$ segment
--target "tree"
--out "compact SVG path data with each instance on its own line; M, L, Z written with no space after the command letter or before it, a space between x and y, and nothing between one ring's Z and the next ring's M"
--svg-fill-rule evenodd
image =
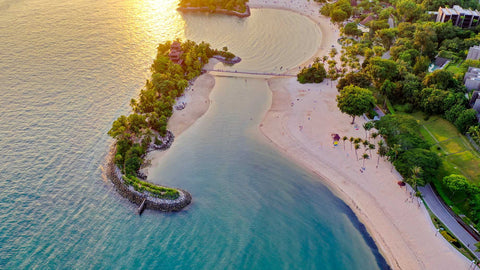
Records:
M362 32L358 28L357 24L353 22L350 22L345 25L343 29L345 35L357 36L361 35Z
M396 3L397 12L399 16L403 18L403 21L412 22L418 20L423 13L423 11L422 6L418 4L417 5L415 1L405 0L401 0Z
M368 147L370 151L370 156L372 156L372 149L373 151L376 147L375 144L369 143Z
M371 91L370 90L355 86L346 86L340 93L336 98L338 108L344 113L352 116L352 124L354 124L355 117L363 114L370 111L375 107L376 101Z
M437 154L425 149L414 149L402 152L394 162L394 164L398 172L405 178L409 178L412 174L411 168L415 166L421 167L423 172L422 176L425 181L428 182L432 181L437 176L438 170L441 164L441 160Z
M378 143L378 147L377 154L378 154L377 165L376 167L378 168L380 157L384 157L386 156L388 152L388 148L385 145L384 141L382 140L381 139Z
M389 79L391 81L396 81L399 74L398 69L398 65L395 61L381 58L377 57L372 57L368 62L368 63L364 69L364 71L371 79L374 83L377 88L381 86L385 80Z
M351 85L357 86L359 87L366 88L370 86L371 85L371 81L370 80L366 74L362 72L349 72L351 73L347 73L344 77L340 79L337 85L338 92L339 91L340 91L345 87Z
M474 125L477 123L477 119L476 115L477 113L475 109L467 109L469 110L465 110L459 114L458 118L454 123L457 128L461 133L465 133L468 129L469 127Z
M357 161L358 159L358 155L357 151L360 147L360 146L357 142L355 145L355 151Z
M365 168L365 160L369 158L369 155L366 153L365 152L362 156L363 160L363 166L361 167Z
M451 191L453 196L454 196L456 192L459 192L468 193L471 185L469 181L462 175L451 174L451 175L443 177L443 181L444 185Z
M319 59L316 59L310 68L303 68L300 73L297 74L297 79L300 83L304 84L305 83L320 83L325 79L327 74L323 64L322 62L321 64Z
M365 128L365 140L367 140L368 136L368 131L369 131L374 127L374 123L372 122L366 122L363 125L364 130Z
M349 17L347 13L340 9L334 9L331 13L331 17L333 22L341 22L345 20Z
M375 36L376 37L379 39L386 50L390 49L390 48L393 43L395 38L398 33L398 29L394 28L386 28L388 29L383 29L376 31Z
M459 83L458 82L454 77L454 73L444 70L435 70L435 71L427 75L423 81L423 85L426 87L432 87L444 90L446 90L457 87Z
M345 143L348 138L347 136L343 136L342 141L343 139L344 145L344 152L345 150Z
M421 178L420 177L422 170L422 168L418 166L413 166L411 169L411 177L407 179L407 183L411 184L416 192L417 188L418 183L419 184L422 186L425 184Z

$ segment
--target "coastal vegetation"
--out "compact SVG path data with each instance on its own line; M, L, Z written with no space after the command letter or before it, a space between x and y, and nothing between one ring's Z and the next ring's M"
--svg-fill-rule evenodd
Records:
M480 197L477 186L480 182L479 164L479 155L466 139L465 134L469 135L473 141L480 142L480 129L475 111L468 106L468 92L461 81L469 66L480 67L480 60L464 60L470 47L480 44L480 26L467 29L454 26L451 22L433 22L427 11L435 11L449 3L429 0L419 1L406 0L394 1L345 1L341 0L333 3L325 3L319 13L330 17L333 22L342 26L340 66L337 73L340 77L337 87L341 97L353 87L368 89L375 98L379 108L390 114L384 117L374 125L387 144L386 155L405 180L413 186L425 184L431 182L445 201L452 206L457 213L465 215L468 223L480 224ZM448 58L453 62L446 68L429 71L429 67L438 56ZM466 8L479 8L478 1L464 1L459 4ZM338 105L342 112L346 112L344 102L337 97ZM446 130L450 133L444 139L439 139ZM376 113L367 113L370 117Z
M210 12L214 12L218 9L223 9L242 13L246 11L247 5L248 0L181 0L179 4L180 7L208 7Z
M359 116L371 110L375 107L376 100L373 96L371 91L367 89L352 85L348 85L350 86L345 87L336 98L338 107L342 112L352 116L352 125L354 122L356 116Z
M136 191L147 191L157 197L173 199L179 196L176 190L156 186L140 179L139 170L143 163L145 154L152 149L166 149L173 140L173 135L167 131L168 120L172 114L176 98L181 96L194 78L201 74L203 66L216 54L230 59L234 57L225 46L221 51L212 49L208 43L202 42L198 44L189 40L182 43L178 41L173 42L169 41L159 45L157 49L157 55L151 67L152 74L150 79L146 81L145 87L140 91L138 99L132 99L130 103L133 113L127 116L123 115L113 122L108 134L116 140L116 152L114 156L114 162L125 176L124 181L127 185L131 185Z
M297 80L301 83L303 84L308 83L321 83L326 78L327 74L327 73L324 67L323 63L321 63L319 58L316 58L313 64L309 67L304 67L301 71L301 72L297 74Z

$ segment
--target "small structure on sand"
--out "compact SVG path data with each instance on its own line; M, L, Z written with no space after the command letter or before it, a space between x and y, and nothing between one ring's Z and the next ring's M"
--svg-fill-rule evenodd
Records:
M334 133L336 134L331 134L333 141L334 146L337 146L339 142L340 138L339 134Z

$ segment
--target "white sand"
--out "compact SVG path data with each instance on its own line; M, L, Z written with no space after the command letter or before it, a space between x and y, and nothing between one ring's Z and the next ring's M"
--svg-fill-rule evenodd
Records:
M337 92L335 86L330 83L299 85L294 78L286 79L269 79L269 84L273 94L271 107L260 126L262 133L294 161L319 175L331 189L351 207L372 236L389 264L395 269L467 269L470 263L465 257L458 252L440 235L435 236L436 231L423 205L410 201L410 197L405 188L401 188L397 185L398 177L391 172L391 165L381 159L379 169L375 168L377 156L374 152L372 159L366 161L366 171L361 174L362 161L355 158L355 153L347 142L345 151L342 142L335 148L332 143L331 133L364 138L365 134L361 127L363 120L358 118L356 122L360 128L356 131L350 123L351 118L337 110L335 98ZM250 0L250 7L255 8L274 8L291 10L309 17L317 23L322 31L322 41L321 48L305 65L309 65L314 57L326 55L333 44L339 50L339 46L336 42L339 36L339 30L332 25L328 19L318 14L319 6L312 1L302 0ZM168 127L177 137L207 111L210 103L209 95L216 81L211 75L205 74L196 79L193 90L186 93L187 107L181 111L175 111L169 122ZM149 156L153 164L158 163L164 152L155 151ZM359 150L359 155L363 154L363 150Z
M400 176L391 172L391 164L382 160L376 169L377 155L374 151L371 159L365 161L366 172L360 172L363 160L357 160L348 140L344 151L343 141L336 147L333 146L332 133L337 133L341 136L366 138L362 126L364 119L355 119L360 129L356 130L350 123L352 119L339 111L336 105L335 97L338 93L335 86L328 79L320 84L299 84L295 78L275 78L268 81L273 94L271 107L260 126L262 133L293 160L319 175L333 191L349 205L364 224L392 268L397 269L467 269L470 263L467 259L450 245L439 233L436 237L436 231L424 206L414 198L410 199L410 191L397 185ZM314 1L298 0L278 0L274 1L258 0L250 0L251 7L264 7L289 9L307 16L319 24L322 31L322 49L313 57L326 55L332 44L338 48L336 41L339 36L339 31L334 29L329 20L318 13L319 7ZM359 157L363 154L364 150L358 150Z

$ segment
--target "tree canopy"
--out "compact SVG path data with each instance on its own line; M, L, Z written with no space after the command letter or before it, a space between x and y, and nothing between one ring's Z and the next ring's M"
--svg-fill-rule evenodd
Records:
M341 90L339 95L337 95L336 99L338 108L344 113L352 116L352 123L353 125L356 116L359 116L372 110L375 106L376 101L371 91L367 89L356 86L351 85L347 86Z

